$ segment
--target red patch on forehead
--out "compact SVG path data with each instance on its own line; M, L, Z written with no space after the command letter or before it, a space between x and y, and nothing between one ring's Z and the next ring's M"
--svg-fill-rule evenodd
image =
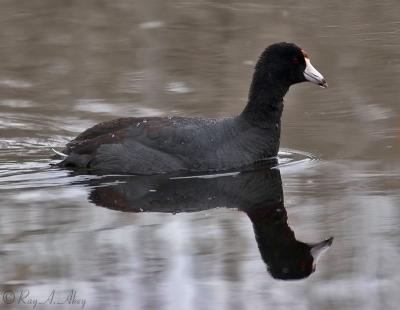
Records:
M301 51L303 54L305 58L309 58L309 57L306 51L302 49L301 50Z

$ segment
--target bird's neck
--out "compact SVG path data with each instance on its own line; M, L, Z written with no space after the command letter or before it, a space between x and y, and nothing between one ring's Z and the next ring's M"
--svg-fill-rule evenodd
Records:
M275 81L270 78L260 77L255 73L250 89L249 94L248 102L241 115L243 117L252 122L266 122L275 123L280 121L283 109L283 99L289 89L289 85Z

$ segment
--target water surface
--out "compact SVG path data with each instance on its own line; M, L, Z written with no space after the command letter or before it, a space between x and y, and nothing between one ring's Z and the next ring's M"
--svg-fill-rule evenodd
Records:
M31 305L4 302L4 291L19 293L27 288L33 297L45 302L53 290L61 300L73 289L85 301L85 308L174 309L397 309L400 299L397 293L400 280L400 211L400 138L399 97L400 52L399 29L400 4L394 0L372 3L359 1L327 3L313 0L303 3L284 0L278 3L223 1L119 1L105 2L75 1L1 1L0 10L0 187L1 194L0 223L0 308L28 309ZM250 202L254 194L279 194L279 186L251 187L261 183L244 182L252 192L240 191L240 198L222 190L202 201L200 195L190 198L191 181L149 180L134 181L133 192L120 190L127 181L80 175L49 167L50 147L60 147L83 130L99 122L123 116L158 116L173 115L220 117L238 114L245 104L253 67L260 53L267 45L281 41L294 41L309 53L313 63L328 80L329 89L323 90L310 83L293 86L285 100L279 170L288 225L298 240L310 243L334 236L334 243L318 262L316 271L304 280L288 281L273 279L262 259L249 216L239 207ZM164 196L152 204L179 208L171 212L145 212L142 206L148 197L156 197L165 187L176 186L177 200L163 204ZM200 189L243 180L242 176L228 175L215 180L201 179ZM137 199L123 210L117 207L128 198ZM65 303L64 308L78 308L83 305ZM39 308L55 308L47 303ZM113 209L110 197L117 201ZM180 212L191 207L193 212Z

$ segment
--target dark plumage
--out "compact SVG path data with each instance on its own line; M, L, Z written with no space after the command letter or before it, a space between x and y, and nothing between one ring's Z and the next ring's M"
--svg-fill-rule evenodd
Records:
M97 173L146 174L151 174L181 171L208 172L235 169L277 155L279 147L280 133L280 121L283 108L283 98L291 85L309 80L322 86L326 85L325 79L310 65L305 53L297 45L286 43L279 43L270 46L263 52L256 66L249 94L248 102L243 112L235 117L219 119L175 117L124 118L98 124L82 133L68 144L63 152L68 156L57 165L64 167L73 167L89 169Z

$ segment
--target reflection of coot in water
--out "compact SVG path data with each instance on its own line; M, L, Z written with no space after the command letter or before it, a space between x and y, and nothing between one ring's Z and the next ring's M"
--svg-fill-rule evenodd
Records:
M261 255L264 261L268 265L268 270L274 278L285 279L301 279L306 277L316 270L316 262L320 254L330 247L334 238L331 238L315 244L309 244L296 240L294 232L290 228L287 223L287 214L282 202L282 205L273 209L267 208L262 205L255 206L247 210L247 214L250 218L253 224L255 235Z
M239 209L247 214L253 224L256 239L262 258L267 265L270 273L274 278L285 279L299 279L307 277L315 270L315 264L319 255L332 244L332 237L317 244L309 244L296 240L294 233L287 224L287 214L284 204L280 171L276 169L264 169L255 171L243 172L237 175L232 175L214 178L188 178L170 179L164 176L134 177L110 177L100 180L96 180L89 199L97 205L108 208L125 212L163 212L168 213L193 212L222 207ZM110 185L112 181L117 181Z

